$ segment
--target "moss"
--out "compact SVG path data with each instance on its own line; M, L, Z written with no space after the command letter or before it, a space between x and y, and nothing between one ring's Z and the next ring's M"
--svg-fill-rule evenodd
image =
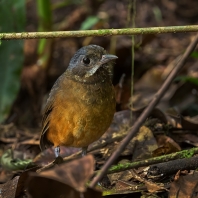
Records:
M189 149L191 150L186 150L182 151L182 153L181 157L184 158L191 158L194 154L194 149Z
M102 196L105 196L115 194L115 190L105 190L104 192L103 190Z
M107 35L111 35L112 34L111 30L107 29L101 29L97 31L99 32L95 34L99 36L102 35L103 36Z

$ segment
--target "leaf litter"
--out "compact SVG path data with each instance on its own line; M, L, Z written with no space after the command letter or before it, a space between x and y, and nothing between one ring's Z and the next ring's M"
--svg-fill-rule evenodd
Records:
M1 165L0 169L1 197L42 197L46 194L50 197L88 197L100 197L104 196L111 197L147 197L151 196L156 197L195 197L197 189L197 157L191 153L186 154L183 159L176 159L169 162L157 163L132 169L107 174L97 186L97 190L88 188L89 183L93 176L102 167L118 146L119 142L123 139L141 113L149 103L172 69L189 43L193 34L181 34L151 35L139 36L135 37L140 44L135 45L135 55L134 94L131 98L131 50L130 37L124 36L117 36L117 46L113 49L118 58L114 70L113 82L116 90L117 110L111 125L105 134L96 142L89 146L89 155L84 158L79 158L79 150L74 148L61 148L64 164L54 165L39 172L44 167L54 160L54 154L51 148L40 154L39 140L41 112L40 110L46 93L51 87L58 76L65 70L72 55L83 43L94 43L106 47L111 42L110 38L72 39L56 39L52 55L52 62L47 71L41 71L36 64L37 57L36 52L37 40L25 40L25 60L22 75L22 85L17 99L5 124L0 126L0 143ZM136 137L129 143L120 157L113 165L115 167L121 164L131 163L163 156L183 150L189 150L197 147L198 141L197 131L198 127L197 85L196 78L198 74L197 56L189 57L189 59L184 68L172 84L158 105L149 116ZM187 5L184 0L178 3L166 1L155 2L155 10L151 2L140 1L137 5L137 12L136 23L140 27L159 26L177 24L193 24L197 15L195 1L191 0ZM93 29L110 27L115 28L125 27L128 2L110 1L103 2L89 2L90 7L97 13L98 21L93 25ZM78 29L86 20L91 15L88 10L81 5L72 5L73 7L65 7L65 11L55 10L55 26L57 30ZM35 20L34 16L32 23L26 30L36 31ZM28 13L28 21L36 13L32 11ZM162 21L156 13L157 9L161 11ZM36 6L31 2L27 2L27 7ZM63 19L69 22L65 23L58 23ZM188 12L183 9L188 7Z

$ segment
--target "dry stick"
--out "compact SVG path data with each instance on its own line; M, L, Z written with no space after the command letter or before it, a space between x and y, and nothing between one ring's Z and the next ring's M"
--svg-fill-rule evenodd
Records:
M58 38L73 37L77 37L98 36L102 36L123 35L133 35L154 34L168 33L187 32L197 32L198 30L198 25L189 25L187 26L179 26L159 27L138 28L114 29L109 29L91 30L71 31L64 31L44 32L32 32L12 33L0 33L0 40L4 40L23 39L28 39L49 38Z
M198 40L198 33L190 44L184 54L181 60L172 71L165 81L162 86L156 94L153 99L137 120L133 127L130 129L128 134L122 141L117 149L108 160L104 165L99 173L92 181L90 185L91 188L95 187L95 186L99 180L103 177L110 167L114 162L120 155L124 149L128 144L132 138L133 137L135 136L141 126L149 115L150 113L157 104L167 90L178 73L185 63L188 57L192 51L193 51L197 44Z

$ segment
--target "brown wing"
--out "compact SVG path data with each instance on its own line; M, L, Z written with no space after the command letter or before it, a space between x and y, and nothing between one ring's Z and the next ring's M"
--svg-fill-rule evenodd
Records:
M49 129L50 115L53 110L54 105L54 101L59 88L59 85L61 81L64 76L64 74L57 79L57 80L52 88L48 99L45 107L44 110L42 121L42 129L40 139L40 146L41 150L43 150L53 145L49 142L46 138L46 133L48 130Z

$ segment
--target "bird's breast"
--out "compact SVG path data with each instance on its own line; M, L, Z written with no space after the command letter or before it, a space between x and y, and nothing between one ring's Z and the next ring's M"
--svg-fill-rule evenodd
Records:
M56 94L53 111L51 113L50 123L49 130L48 134L55 133L58 141L54 144L61 145L79 147L84 147L97 140L107 129L111 123L115 110L115 94L113 86L110 81L106 81L98 83L92 84L88 84L78 83L70 79L67 79L61 83L59 90ZM47 138L50 139L50 137Z

